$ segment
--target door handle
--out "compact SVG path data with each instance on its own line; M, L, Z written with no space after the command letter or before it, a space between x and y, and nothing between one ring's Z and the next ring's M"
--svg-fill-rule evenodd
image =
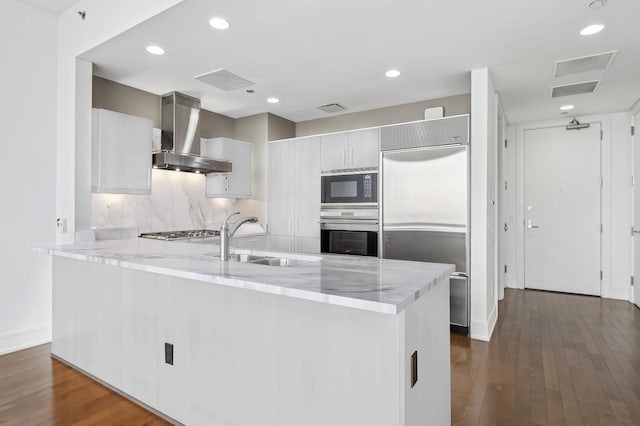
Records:
M532 229L538 229L539 227L540 226L534 225L533 225L531 220L528 220L527 223L527 228Z

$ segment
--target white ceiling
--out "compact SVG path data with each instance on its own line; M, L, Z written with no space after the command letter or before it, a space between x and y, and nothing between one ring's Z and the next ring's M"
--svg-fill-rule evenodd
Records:
M469 70L484 67L490 68L508 120L513 123L559 117L559 106L569 103L577 107L570 115L577 115L628 110L640 96L640 0L610 0L608 5L599 9L589 9L589 0L549 0L527 1L499 0L350 0L243 0L186 0L174 7L82 55L84 59L94 62L96 75L158 94L176 90L201 98L203 107L235 118L268 111L294 121L300 121L329 116L315 107L335 102L346 106L352 112L470 92ZM552 78L553 61L610 51L619 50L609 70ZM253 82L254 95L242 89L226 92L204 84L192 77L223 67ZM589 80L593 77L604 78L596 93L552 100L549 93L552 85ZM578 30L591 23L602 23L606 27L602 33L588 37L579 36ZM208 26L208 19L220 15L230 22L229 30L217 31ZM166 50L165 56L157 57L144 52L148 44L157 44ZM402 71L400 78L388 79L383 73L392 67ZM282 101L274 106L265 102L271 95ZM101 17L88 14L86 24Z
M80 0L19 0L23 2L30 5L45 11L53 15L58 16L67 10L74 4Z

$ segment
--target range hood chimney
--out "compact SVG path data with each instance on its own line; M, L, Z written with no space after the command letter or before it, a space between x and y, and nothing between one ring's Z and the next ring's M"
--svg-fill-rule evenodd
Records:
M172 92L162 97L161 126L162 133L161 142L161 151L154 152L152 161L154 168L207 174L206 173L218 172L227 173L232 171L232 165L229 161L211 159L200 156L200 132L199 128L200 100L177 92Z

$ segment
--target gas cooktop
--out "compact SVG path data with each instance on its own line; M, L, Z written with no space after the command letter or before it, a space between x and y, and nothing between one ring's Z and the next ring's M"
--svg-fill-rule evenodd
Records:
M174 240L211 237L219 236L220 232L216 230L184 230L182 231L170 231L162 232L142 233L138 236L141 238L145 238L163 240L168 240L166 241Z

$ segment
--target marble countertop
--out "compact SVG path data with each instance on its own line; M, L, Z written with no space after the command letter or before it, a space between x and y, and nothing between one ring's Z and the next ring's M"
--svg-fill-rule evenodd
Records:
M453 265L403 261L354 256L314 255L271 251L267 249L248 249L234 248L232 240L232 250L240 253L289 258L296 261L294 266L273 266L245 263L235 261L221 262L219 258L219 247L216 240L208 242L163 241L135 238L134 239L93 241L77 244L42 248L38 250L52 255L189 279L360 309L390 314L398 314L437 285L448 282L448 275L454 271Z

